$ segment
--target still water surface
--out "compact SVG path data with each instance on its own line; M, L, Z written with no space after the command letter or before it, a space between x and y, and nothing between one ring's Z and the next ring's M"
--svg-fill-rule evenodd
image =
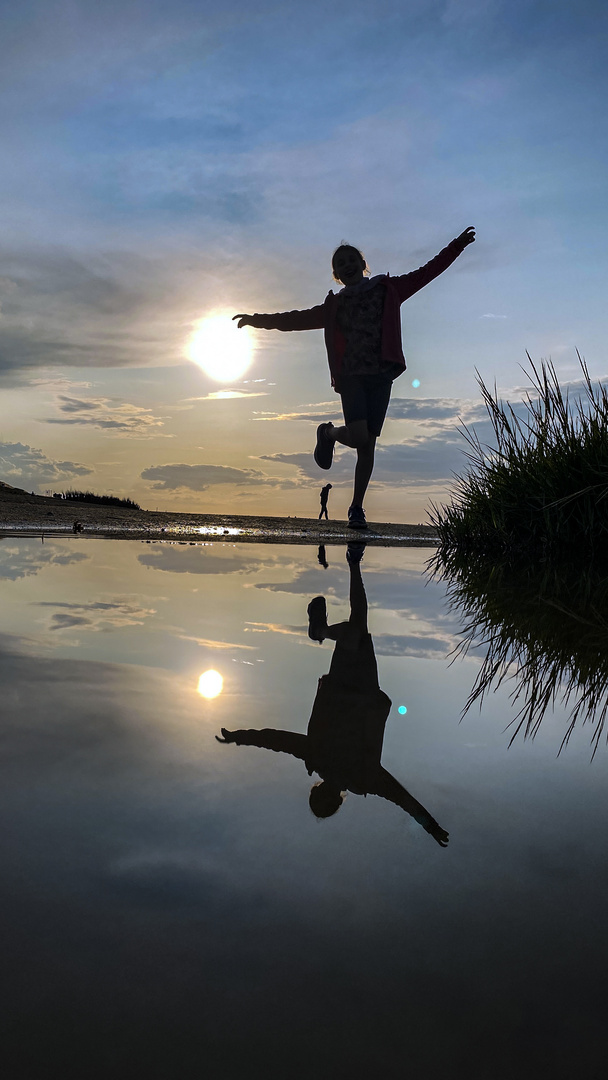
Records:
M326 570L313 548L235 544L151 544L73 539L63 541L5 540L0 543L2 711L2 910L5 998L1 1057L5 1077L332 1078L419 1075L426 1078L604 1077L607 981L606 750L591 758L589 730L579 728L557 758L567 714L560 707L546 716L535 740L508 745L513 708L504 686L459 721L481 661L475 655L449 663L461 629L440 585L424 576L428 549L367 549L361 565L377 672L367 639L311 641L306 608L314 596L325 595L330 626L348 621L350 588L358 579L342 548L328 548ZM309 807L310 788L327 777L347 794L336 813L322 820ZM199 693L200 675L216 670L223 686L213 698ZM344 745L350 716L359 749ZM368 703L371 727L361 717L361 700Z

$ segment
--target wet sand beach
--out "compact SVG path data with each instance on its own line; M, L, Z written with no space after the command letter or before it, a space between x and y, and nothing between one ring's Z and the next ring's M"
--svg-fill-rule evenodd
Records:
M287 543L296 544L342 544L359 538L371 543L399 546L437 544L437 538L433 526L421 524L401 524L370 522L366 532L349 529L345 520L318 521L312 518L200 514L152 511L76 502L31 494L0 483L0 537L15 536L64 536L74 534L115 539L174 540L185 542L237 539L241 542Z

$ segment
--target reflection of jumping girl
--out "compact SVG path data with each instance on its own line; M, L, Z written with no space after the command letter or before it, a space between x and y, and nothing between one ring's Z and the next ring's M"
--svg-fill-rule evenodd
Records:
M324 329L332 385L341 397L345 424L338 427L329 422L319 424L314 455L317 465L325 470L331 467L336 442L357 449L353 499L348 514L348 523L351 528L363 529L367 527L362 504L373 469L375 442L381 432L390 397L392 381L406 369L401 339L400 308L402 303L447 269L475 237L474 227L468 227L422 268L394 278L387 274L366 278L369 272L364 256L357 248L344 243L335 250L332 260L333 278L344 286L336 296L331 290L324 302L310 309L271 314L236 314L239 328L248 325L261 329L287 331Z
M320 678L306 735L277 729L221 730L222 738L217 741L258 747L289 754L304 761L309 774L316 772L322 779L311 788L309 799L310 808L318 818L330 817L341 807L346 790L361 795L374 794L394 803L413 817L443 847L447 846L448 835L431 815L381 764L384 732L391 705L390 699L379 687L377 666L372 639L367 626L367 601L359 566L363 548L362 544L351 544L347 553L350 570L350 617L348 621L331 625L327 623L325 598L315 597L308 606L310 638L321 642L327 638L336 642L329 673Z

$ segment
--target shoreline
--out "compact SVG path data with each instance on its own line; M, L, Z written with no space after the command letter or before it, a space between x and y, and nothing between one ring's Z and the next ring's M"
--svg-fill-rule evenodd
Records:
M0 538L23 537L65 538L70 536L151 541L186 542L247 542L321 545L342 544L357 540L382 546L436 546L439 541L433 526L369 522L368 530L349 529L346 521L307 518L220 514L192 514L141 510L55 499L51 497L33 495L3 486L0 490Z

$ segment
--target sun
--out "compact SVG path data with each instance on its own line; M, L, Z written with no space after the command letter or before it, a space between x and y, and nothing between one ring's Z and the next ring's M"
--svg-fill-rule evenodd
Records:
M223 688L223 678L221 674L214 670L208 670L201 674L198 681L198 691L200 695L208 699L212 699L218 696L221 692Z
M252 361L253 355L253 341L249 326L237 329L237 325L228 314L214 314L200 320L197 324L186 350L189 359L195 363L213 380L222 383L228 383L240 378L246 373Z

